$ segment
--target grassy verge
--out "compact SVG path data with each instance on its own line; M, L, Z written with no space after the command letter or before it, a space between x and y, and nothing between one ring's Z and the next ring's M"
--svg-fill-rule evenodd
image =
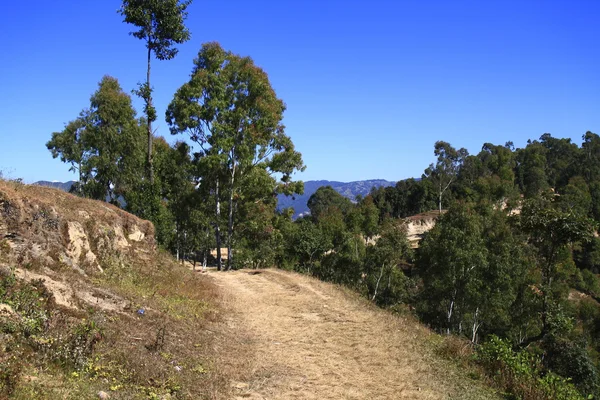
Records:
M216 290L206 280L174 263L169 256L159 253L151 263L136 265L117 263L105 268L105 274L94 278L93 285L101 290L109 290L127 300L129 305L122 310L108 311L90 307L86 309L74 310L56 306L52 294L46 290L42 281L21 281L7 268L3 269L0 284L0 344L0 398L29 399L74 399L97 398L101 390L113 399L215 398L228 389L226 379L219 373L212 344L216 335L210 328L219 318L219 309L215 306Z

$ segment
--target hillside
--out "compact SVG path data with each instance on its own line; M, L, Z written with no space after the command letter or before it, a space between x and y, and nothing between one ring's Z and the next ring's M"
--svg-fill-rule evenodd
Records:
M311 399L366 398L397 399L487 398L490 394L433 351L441 339L410 317L398 317L379 309L348 290L301 275L276 270L194 273L156 249L152 225L109 204L78 198L60 190L0 181L0 336L0 398L33 399L55 399L107 398L116 399L154 398L209 399L230 398Z
M214 347L229 337L227 331L220 329L220 309L216 287L174 262L171 257L157 250L151 224L106 203L82 199L55 189L0 181L0 398L31 399L69 399L110 398L114 399L179 398L217 398L228 393L228 382L217 364Z
M278 195L278 209L283 209L293 207L295 211L294 217L300 216L308 212L307 202L313 193L320 187L329 185L339 193L353 201L359 195L364 197L369 194L373 187L390 186L396 185L392 182L380 179L348 182L342 182L322 180L316 181L304 181L304 195L288 196Z

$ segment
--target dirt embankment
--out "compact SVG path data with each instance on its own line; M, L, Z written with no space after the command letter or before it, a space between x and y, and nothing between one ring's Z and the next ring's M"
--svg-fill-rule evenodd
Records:
M432 354L426 343L434 336L412 318L401 318L376 308L356 295L338 287L301 275L275 270L241 271L226 273L211 272L210 276L220 288L230 312L225 321L229 330L240 333L228 352L221 354L223 364L239 372L238 381L233 381L234 398L271 399L474 399L494 398L489 393Z
M44 279L46 287L53 295L58 305L77 310L93 302L94 306L120 312L126 305L125 301L107 292L102 293L84 284L85 279L102 273L106 265L123 264L132 259L136 261L149 257L155 250L152 224L104 202L82 199L55 189L0 181L0 265L15 267L15 276L30 281Z
M405 222L407 230L407 237L412 248L417 248L425 233L426 233L434 227L439 216L445 212L443 209L441 214L437 211L432 211L425 213L419 214L406 218Z
M227 340L226 332L219 330L221 310L215 286L206 279L177 264L172 257L156 248L152 224L104 202L83 199L54 189L0 181L0 399L91 399L95 398L126 399L180 399L227 398L229 390L227 375L220 371L215 354L219 342Z

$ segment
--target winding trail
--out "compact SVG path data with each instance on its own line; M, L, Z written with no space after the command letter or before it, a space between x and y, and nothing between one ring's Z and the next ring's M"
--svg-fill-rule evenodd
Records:
M224 324L233 332L240 332L238 350L229 356L228 363L239 366L247 371L242 381L232 382L233 398L240 399L395 399L494 398L457 372L452 372L423 345L432 334L410 318L400 318L378 309L355 295L334 285L324 283L302 275L276 270L249 271L242 270L233 272L209 272L209 276L221 290L224 303L230 310ZM461 387L455 382L463 382Z

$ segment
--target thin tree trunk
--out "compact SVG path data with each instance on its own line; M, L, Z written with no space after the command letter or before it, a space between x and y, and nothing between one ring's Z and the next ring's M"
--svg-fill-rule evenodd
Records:
M147 159L148 163L148 169L150 184L153 185L154 179L153 171L152 148L152 122L150 117L149 112L152 107L152 99L150 89L151 62L151 49L148 45L147 64L147 81L146 81L148 93L147 104L147 113L148 139L148 155Z
M236 164L234 158L233 162L231 175L230 186L229 204L228 217L228 257L227 270L231 270L233 263L232 240L233 231L233 227L234 189L235 180Z
M76 194L82 197L85 197L83 196L82 183L82 161L80 160L78 164L79 164L78 173L79 171L79 178L77 188L77 192Z
M477 306L475 313L473 323L472 333L472 337L471 341L474 345L476 343L477 333L478 330L480 325L478 323L478 317L479 309Z
M375 300L378 290L379 285L382 278L385 266L385 264L384 264L381 269L379 278L378 278L374 292L374 293L371 300L374 301L376 301Z
M222 270L221 245L221 234L219 225L220 219L220 210L219 187L219 181L217 178L216 183L215 193L216 203L216 213L215 234L216 238L217 266L217 270L220 271Z
M451 321L454 309L457 291L456 292L456 288L454 291L452 300L451 300L447 314L447 335L450 335L451 327Z

